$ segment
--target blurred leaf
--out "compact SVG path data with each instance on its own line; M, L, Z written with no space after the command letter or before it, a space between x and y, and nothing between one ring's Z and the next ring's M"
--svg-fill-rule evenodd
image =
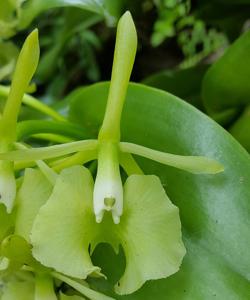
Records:
M163 1L157 1L156 4L158 11L158 18L154 25L154 31L151 37L151 44L155 47L161 44L165 39L176 35L176 25L175 23L188 14L189 10L189 5L190 1L188 0L181 1L175 0L167 0Z
M19 51L17 47L11 42L4 42L0 40L0 81L4 79L10 79L11 76L14 70L14 69ZM1 32L0 34L1 36Z
M19 29L25 28L31 23L33 19L41 13L52 8L72 6L87 10L101 15L106 18L110 23L114 23L116 19L114 16L110 15L109 11L106 11L105 0L101 0L97 1L93 0L28 0L27 4L23 8L21 12L20 20L19 25Z
M232 41L235 39L241 34L243 25L245 21L249 19L250 9L250 5L238 5L242 1L234 0L230 1L226 0L215 0L211 1L199 1L199 4L195 12L196 16L201 19L205 21L207 25L213 26L226 34L228 38Z
M250 106L247 106L247 107L240 116L229 129L229 131L244 147L249 153L250 151L250 138L249 134L250 130Z
M120 297L115 296L116 299L140 299L147 300L158 299L195 299L210 300L214 298L235 300L242 299L248 299L250 286L249 280L250 260L250 238L249 234L250 192L249 188L250 180L250 159L248 153L224 130L220 126L196 109L168 93L137 84L130 84L122 118L122 140L141 144L162 151L187 155L203 155L214 158L223 164L225 168L225 172L214 176L208 175L193 175L143 159L137 159L138 163L143 169L146 174L155 174L159 176L172 202L179 207L187 253L179 272L166 279L149 282L138 291L130 296ZM70 118L79 124L87 126L95 137L103 118L109 84L104 82L77 91L71 94L71 107ZM121 256L116 257L106 249L102 248L95 260L103 267L107 275L113 274L112 282L96 281L95 285L99 290L108 291L121 273L124 260Z
M208 70L203 80L202 89L202 95L205 107L209 115L210 115L218 121L222 123L229 123L237 114L239 109L250 103L250 87L249 83L250 73L250 30L241 36L229 47L224 55L215 63Z
M250 4L250 0L212 0L215 2L222 3L226 5L231 4L239 5L246 4Z
M143 80L142 83L147 85L161 89L173 94L178 97L182 98L198 108L203 110L203 105L201 99L200 92L201 94L201 83L204 75L207 69L207 65L199 65L194 67L186 69L168 70L159 72L148 77Z
M65 10L63 18L63 24L59 28L55 25L55 30L53 33L54 37L51 39L50 44L45 46L45 51L40 62L37 73L37 77L42 81L48 80L53 76L57 69L59 62L58 58L62 58L64 53L71 48L68 44L71 38L77 34L84 32L89 27L102 20L101 16L82 10L69 8ZM76 47L74 50L80 49ZM64 74L64 78L68 75ZM66 68L66 66L63 67Z

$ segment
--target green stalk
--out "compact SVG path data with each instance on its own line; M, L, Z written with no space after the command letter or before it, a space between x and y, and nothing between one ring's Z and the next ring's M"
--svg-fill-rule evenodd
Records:
M135 174L142 175L144 174L140 167L139 166L136 162L132 155L129 153L122 153L121 151L119 161L121 166L127 174L129 176Z
M36 164L44 175L45 175L48 180L52 185L52 187L55 183L57 178L57 173L51 168L43 161L42 160L38 160L37 159ZM28 147L23 144L19 143L16 143L17 150L18 149L29 149Z
M63 275L56 272L52 272L53 277L54 277L66 283L82 294L87 297L91 300L116 300L113 298L109 297L105 295L95 291L74 280L69 278L69 277Z
M35 295L34 300L57 300L56 293L55 295L53 284L53 278L48 274L42 274L36 273L35 280L36 285L35 286Z

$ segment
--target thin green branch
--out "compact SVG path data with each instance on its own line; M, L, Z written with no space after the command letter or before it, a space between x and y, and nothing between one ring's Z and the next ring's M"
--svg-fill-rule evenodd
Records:
M54 277L66 283L82 294L87 297L91 300L114 300L116 299L107 296L91 289L68 277L64 275L60 274L56 272L52 272L53 277Z

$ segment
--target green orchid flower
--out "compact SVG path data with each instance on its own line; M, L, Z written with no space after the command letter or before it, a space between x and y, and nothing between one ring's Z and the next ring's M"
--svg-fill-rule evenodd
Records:
M37 162L40 169L34 169L30 168L26 169L22 179L22 182L17 194L17 203L15 209L15 228L13 234L9 235L2 241L0 251L2 258L0 265L0 275L2 283L2 300L25 300L29 299L42 300L71 299L86 299L81 296L74 295L74 297L63 293L61 290L59 295L56 291L63 282L72 287L73 290L90 299L95 300L112 300L112 299L89 288L85 281L77 281L45 267L32 256L32 247L30 244L30 233L33 222L41 206L45 204L52 191L53 187L51 174L46 168L46 164L42 162Z
M103 243L110 243L117 253L121 244L126 258L126 267L124 273L115 286L115 291L119 294L127 294L132 293L138 289L148 280L164 278L173 274L178 271L186 251L182 241L181 226L178 208L171 203L157 176L144 174L132 156L137 155L196 174L215 174L223 171L223 166L213 159L200 156L182 156L161 152L131 143L121 142L120 133L120 122L127 89L135 57L137 45L137 39L136 30L130 13L126 12L121 18L118 24L117 35L111 81L105 116L97 140L82 140L64 144L32 149L21 149L0 154L0 159L6 161L34 161L48 159L57 157L62 158L53 165L54 170L63 170L54 179L53 189L47 201L40 207L27 232L32 231L28 237L33 247L32 252L35 258L43 265L60 273L81 280L85 279L89 276L104 276L99 267L93 265L90 257L98 244ZM91 172L82 165L96 158L98 163L97 174L94 182ZM128 177L124 185L121 177L120 166L124 169Z

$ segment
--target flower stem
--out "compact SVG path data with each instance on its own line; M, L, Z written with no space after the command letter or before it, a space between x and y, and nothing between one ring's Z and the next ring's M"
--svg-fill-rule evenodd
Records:
M135 58L137 45L137 36L135 26L130 13L126 12L119 21L118 25L112 72L111 80L107 104L106 110L103 123L99 133L99 140L107 140L117 142L120 140L120 121L124 102L131 73Z
M120 164L123 169L124 169L128 176L135 174L141 175L145 174L143 172L139 166L136 162L132 155L129 153L125 153L121 152L120 155Z
M56 293L55 295L53 284L53 278L48 274L41 274L37 273L36 276L35 283L36 281L35 294L35 300L57 300Z
M60 274L56 272L52 272L53 277L54 277L66 283L73 288L79 292L83 295L87 297L91 300L114 300L116 299L107 296L91 289L68 277L64 275Z

